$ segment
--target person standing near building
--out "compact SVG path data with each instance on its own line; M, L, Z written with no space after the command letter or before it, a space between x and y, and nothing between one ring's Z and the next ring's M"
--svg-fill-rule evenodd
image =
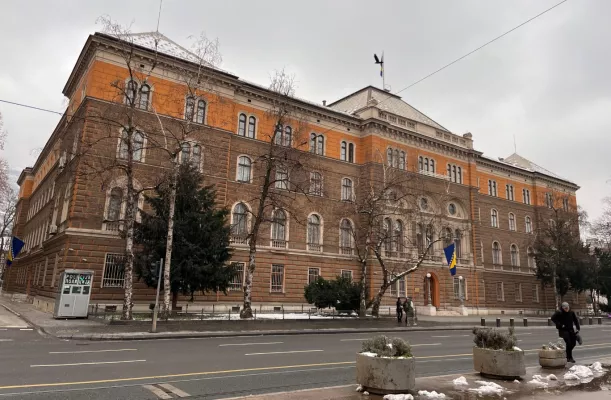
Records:
M401 299L399 296L397 299L396 305L396 309L397 317L399 324L402 320L403 312L403 309Z
M575 363L572 353L573 350L576 345L577 335L579 333L580 327L579 321L574 312L570 310L569 304L566 302L562 302L561 309L555 312L551 319L555 324L561 338L562 337L566 344L566 349L567 361L571 363ZM574 328L575 325L576 331Z

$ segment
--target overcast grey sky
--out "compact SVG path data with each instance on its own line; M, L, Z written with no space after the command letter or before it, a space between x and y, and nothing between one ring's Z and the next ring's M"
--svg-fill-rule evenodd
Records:
M513 152L515 134L519 154L581 185L577 200L594 217L600 214L600 199L611 194L611 79L611 56L607 50L611 41L611 0L570 0L561 6L429 79L399 94L408 102L455 133L473 132L476 148L491 157L506 157ZM302 2L280 0L239 1L164 0L159 31L177 42L188 46L188 36L205 31L208 37L219 37L224 60L221 67L251 81L267 85L270 71L284 67L297 76L297 96L318 102L335 100L369 84L381 86L377 68L371 54L384 50L387 82L395 92L551 6L561 0L518 1L514 0L343 1L313 0ZM64 109L62 89L88 35L102 28L94 23L103 13L139 32L155 30L159 0L111 0L87 2L73 0L33 1L0 1L0 98L60 111ZM13 169L22 169L36 161L31 150L44 145L60 117L0 103L9 137L5 153Z

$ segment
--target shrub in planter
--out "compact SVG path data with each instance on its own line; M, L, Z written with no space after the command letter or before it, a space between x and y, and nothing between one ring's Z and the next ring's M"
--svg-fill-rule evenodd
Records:
M544 368L563 368L566 364L566 353L564 343L560 340L556 343L551 342L547 344L542 346L538 353L539 355L539 361L540 365Z
M415 364L409 344L400 338L391 338L381 335L367 340L362 343L362 351L357 353L356 372L357 383L371 393L382 394L407 393L415 389Z
M526 374L525 367L524 352L516 346L517 342L513 328L509 328L509 332L504 332L494 329L478 328L474 328L473 332L474 336L473 360L475 370L486 376L504 379L516 379Z

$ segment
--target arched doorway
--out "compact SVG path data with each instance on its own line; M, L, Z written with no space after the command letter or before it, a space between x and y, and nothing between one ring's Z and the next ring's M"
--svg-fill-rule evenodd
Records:
M424 289L425 297L424 299L425 305L431 305L439 309L440 304L439 291L439 282L438 278L435 273L429 272L424 275Z

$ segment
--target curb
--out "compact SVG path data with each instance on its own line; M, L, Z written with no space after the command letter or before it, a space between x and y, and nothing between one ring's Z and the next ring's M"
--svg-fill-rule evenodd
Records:
M54 336L38 325L25 316L17 312L11 308L4 304L0 304L5 309L26 322L26 323L32 327L36 328L36 329L41 335Z

